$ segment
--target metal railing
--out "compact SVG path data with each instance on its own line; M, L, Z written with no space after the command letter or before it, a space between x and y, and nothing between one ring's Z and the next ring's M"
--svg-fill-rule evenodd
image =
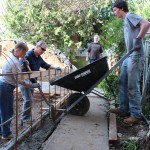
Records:
M145 59L146 61L143 74L143 81L142 96L142 106L143 114L145 115L146 119L150 121L150 59L149 55L150 45L150 40L146 40L145 43Z
M9 122L11 122L11 127L13 135L13 138L9 141L5 141L1 139L0 140L0 149L4 148L8 149L12 147L17 150L17 146L20 142L21 141L28 136L32 135L33 131L38 127L42 126L43 122L43 120L47 115L51 121L52 120L56 118L54 117L57 116L57 112L65 111L64 107L62 110L61 106L65 103L71 92L72 91L56 86L51 86L49 81L53 78L54 78L68 74L71 70L69 68L65 68L62 73L58 73L54 70L39 71L13 74L0 74L0 76L12 75L16 75L17 79L16 84L16 88L14 92L14 113L13 117L6 121L0 124L0 127L5 124ZM25 79L36 78L34 77L38 78L38 82L41 84L40 91L37 87L34 91L32 105L24 111L31 109L31 122L27 124L21 124L21 119L22 111L21 106L22 108L22 98L18 85L18 76L21 76L20 75Z

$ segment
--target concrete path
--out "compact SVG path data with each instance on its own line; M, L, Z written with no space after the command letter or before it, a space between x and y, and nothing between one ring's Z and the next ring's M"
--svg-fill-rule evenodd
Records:
M105 106L105 101L102 99L96 96L89 96L90 101L90 105L91 105L89 110L85 116L80 116L66 115L61 121L57 128L51 136L47 141L45 147L42 149L47 150L109 150L108 137L108 126L105 109L106 110Z

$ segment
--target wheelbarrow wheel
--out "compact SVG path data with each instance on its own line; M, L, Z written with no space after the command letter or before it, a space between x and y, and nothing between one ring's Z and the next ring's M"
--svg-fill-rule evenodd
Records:
M70 114L78 116L82 116L86 113L87 113L90 107L90 103L88 98L86 95L82 100L73 107L69 112ZM69 106L74 103L77 99L83 95L84 94L78 93L74 93L72 94L71 94L67 100L68 104L68 106Z

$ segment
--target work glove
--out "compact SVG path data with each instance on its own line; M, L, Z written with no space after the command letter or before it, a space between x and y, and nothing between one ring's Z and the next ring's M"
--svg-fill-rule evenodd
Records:
M133 39L133 49L135 50L139 50L142 46L142 39L140 38L137 38Z
M89 61L89 57L86 57L86 61Z
M30 85L30 88L39 88L40 86L40 84L38 83L34 83Z
M22 62L22 66L24 67L29 66L29 62L30 61L26 60Z
M52 85L55 85L52 83L56 83L54 82L62 77L54 77L48 82Z
M60 71L58 72L62 73L62 69L60 67L56 67L55 70L56 71Z

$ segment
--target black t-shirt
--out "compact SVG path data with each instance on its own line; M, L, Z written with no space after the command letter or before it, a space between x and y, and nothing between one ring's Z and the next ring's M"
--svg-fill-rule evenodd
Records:
M91 43L88 48L87 50L90 54L90 59L99 59L100 57L100 53L104 53L103 52L101 45L98 43Z

